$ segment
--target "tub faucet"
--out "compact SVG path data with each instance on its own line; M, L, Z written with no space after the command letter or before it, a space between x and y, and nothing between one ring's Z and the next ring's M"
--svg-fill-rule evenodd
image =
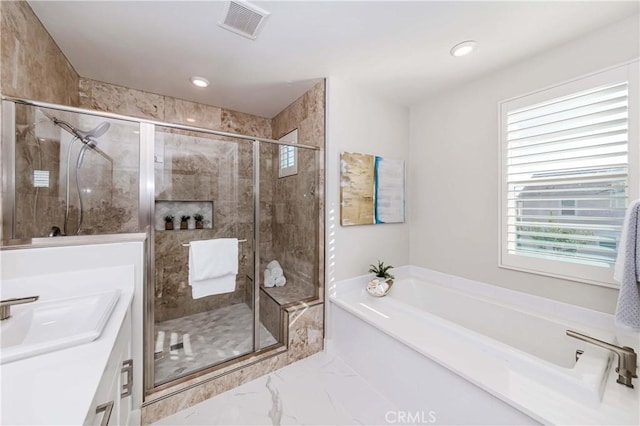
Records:
M591 337L571 330L566 330L566 334L571 337L605 348L617 354L618 358L618 367L615 369L619 376L617 382L633 389L632 379L637 377L637 355L633 349L627 346L621 347Z
M51 229L50 233L47 235L50 237L54 237L62 235L61 229L57 226L53 226Z

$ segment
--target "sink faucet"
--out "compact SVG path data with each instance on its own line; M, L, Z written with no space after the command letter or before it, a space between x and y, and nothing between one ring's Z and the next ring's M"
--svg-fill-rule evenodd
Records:
M4 320L8 319L11 315L10 314L10 306L15 305L36 302L39 298L39 296L29 296L31 297L15 298L3 300L0 300L0 320Z
M622 384L633 389L632 379L637 377L637 355L633 349L627 346L621 347L591 337L571 330L566 330L566 334L571 337L605 348L617 354L618 358L618 367L615 369L619 376L616 383Z

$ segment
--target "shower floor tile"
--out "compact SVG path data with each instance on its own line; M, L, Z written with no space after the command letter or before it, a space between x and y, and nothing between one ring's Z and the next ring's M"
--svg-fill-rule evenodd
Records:
M156 383L165 382L212 365L225 361L253 351L253 312L245 303L238 303L233 305L180 318L165 321L155 324L155 379ZM276 343L276 340L261 323L260 328L260 347L263 348Z

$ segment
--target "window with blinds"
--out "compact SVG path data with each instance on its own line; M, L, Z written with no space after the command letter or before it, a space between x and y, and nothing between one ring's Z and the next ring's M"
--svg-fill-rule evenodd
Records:
M297 148L289 145L279 145L279 177L281 178L297 174ZM281 138L278 141L296 144L297 142L297 128Z
M592 268L612 268L615 263L622 225L629 196L630 145L629 134L629 81L617 79L603 84L600 77L597 86L584 89L545 99L543 94L537 92L528 105L526 97L502 104L502 262L508 266L524 266L529 270L570 275L572 265L583 265ZM551 261L557 266L547 268ZM563 93L557 89L552 94ZM534 260L517 260L527 258Z

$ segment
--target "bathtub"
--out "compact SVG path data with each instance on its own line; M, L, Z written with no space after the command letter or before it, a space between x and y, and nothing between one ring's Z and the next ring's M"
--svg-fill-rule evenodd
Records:
M399 403L414 398L413 407L426 404L430 400L446 399L428 386L411 384L422 371L431 370L421 380L428 383L434 376L445 377L445 373L423 365L416 354L458 376L459 390L450 393L454 396L469 391L459 380L463 379L507 404L498 409L478 393L472 417L476 419L484 408L488 423L520 424L540 421L544 423L597 423L601 415L604 423L637 423L637 390L632 390L630 410L609 410L603 402L603 391L614 374L611 370L613 356L609 351L566 336L566 330L571 329L606 341L617 342L610 325L612 319L607 315L415 267L402 267L388 296L381 298L370 297L363 288L369 278L362 277L337 283L330 290L328 346L366 376L377 375L375 363L368 359L378 357L377 365L400 364L412 365L406 369L396 366L385 374L397 378L406 373L408 378L402 388L389 392L392 397L412 386L417 389ZM384 389L395 386L392 380L380 377L380 386ZM380 349L394 355L392 360L377 355ZM450 421L454 423L467 421L453 415ZM448 388L450 376L438 385ZM430 398L415 398L415 394L431 394ZM399 344L411 350L392 348ZM589 412L595 408L601 409L599 413ZM614 393L626 391L614 388Z

